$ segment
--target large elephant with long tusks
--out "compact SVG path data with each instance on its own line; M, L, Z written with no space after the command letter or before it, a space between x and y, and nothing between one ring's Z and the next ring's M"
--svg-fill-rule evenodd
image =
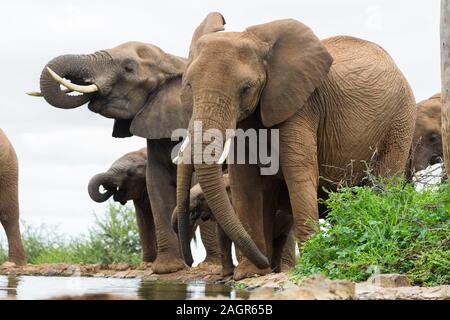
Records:
M177 188L179 230L183 253L187 251L186 231L180 226L187 226L190 177L194 169L208 204L221 227L244 255L234 272L235 279L269 272L271 249L269 244L271 222L263 213L274 206L274 180L278 179L287 185L293 215L295 236L298 241L305 241L317 227L318 221L317 191L328 181L352 184L360 183L369 165L375 175L396 175L404 172L411 145L416 114L416 103L408 82L387 52L375 43L347 36L337 36L320 41L306 25L293 19L279 20L249 27L244 32L223 32L225 21L220 13L210 13L193 34L187 67L183 77L182 101L185 108L193 108L189 129L193 165L186 161L179 164ZM233 206L229 200L222 176L221 160L240 151L237 145L239 136L233 137L237 129L256 132L261 142L263 133L279 138L267 148L278 156L280 169L273 175L262 175L263 163L228 163ZM211 154L211 140L222 142L220 146L214 148L214 160L202 158ZM214 139L196 139L200 132L208 132ZM245 155L251 151L247 142ZM234 141L232 149L228 141Z
M171 140L172 131L179 128L186 128L192 111L184 108L180 100L182 74L186 65L186 59L169 54L154 45L137 42L129 42L110 49L84 55L62 55L51 60L42 70L40 81L41 92L31 94L37 96L43 96L48 103L58 108L69 109L76 108L88 102L88 109L105 117L114 119L113 137L139 136L147 139L147 159L146 184L154 220L157 245L156 259L152 266L155 273L168 273L177 271L185 267L178 248L178 240L170 224L171 215L176 203L176 166L172 163L171 152L177 143Z

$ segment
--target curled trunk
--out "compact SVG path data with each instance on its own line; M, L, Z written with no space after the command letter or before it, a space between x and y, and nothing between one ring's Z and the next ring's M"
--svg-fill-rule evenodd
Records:
M70 80L74 83L83 85L92 83L92 72L94 64L95 55L62 55L51 60L44 68L41 74L40 83L41 93L47 102L57 108L69 109L78 107L89 101L95 95L93 94L71 95L67 94L67 90L62 90L60 84L53 79L47 68L48 67L60 76Z
M110 174L106 173L100 173L91 178L88 187L88 191L89 195L93 201L101 203L107 201L114 193L114 189L112 188L113 184L113 178ZM105 193L100 193L100 186L102 186L106 189Z
M181 252L186 264L190 267L193 262L192 253L190 248L191 230L192 228L189 215L190 211L190 189L193 171L193 165L189 164L179 164L177 168L177 206L178 210L177 214L178 226L178 235Z

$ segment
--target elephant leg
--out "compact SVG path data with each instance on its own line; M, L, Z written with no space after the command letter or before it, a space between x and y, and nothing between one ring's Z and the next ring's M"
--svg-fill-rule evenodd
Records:
M150 144L148 144L147 180L147 188L156 231L157 247L157 255L156 260L152 263L152 268L155 273L160 274L175 272L185 268L185 264L180 255L177 237L171 226L171 216L176 204L176 186L170 179L177 173L169 171L170 169L156 159L158 150L153 151L149 148Z
M261 252L267 256L266 240L264 234L263 199L263 191L262 180L257 165L240 164L238 165L228 165L229 171L232 200L233 205L238 216L245 229L249 234ZM256 274L263 275L271 272L271 268L261 269L257 268L247 257L243 256L237 267L234 269L234 279L238 280L249 277Z
M202 263L209 264L219 265L221 260L221 256L220 251L216 229L216 222L211 220L205 221L199 221L200 234L202 242L205 248L206 253L206 257Z
M377 159L373 171L376 176L381 176L386 177L400 175L405 172L405 166L410 155L409 151L411 146L414 128L414 120L411 118L414 116L406 112L396 117L393 122L392 126L382 146L378 151Z
M281 260L280 271L282 272L286 272L291 269L295 268L296 258L295 249L296 245L294 233L292 229L291 229L289 233L285 236L284 245L281 252Z
M318 226L318 208L317 197L318 175L316 127L311 124L316 122L310 120L308 121L300 116L295 116L282 125L280 129L280 161L283 174L288 190L292 211L294 227L294 231L297 241L303 242L308 239L313 232L317 230Z
M223 277L233 275L234 269L235 267L233 263L232 256L232 242L230 238L226 234L220 226L219 224L216 224L217 230L217 237L221 253L221 257L222 271L221 273Z
M8 260L18 265L26 265L26 257L21 236L19 222L19 213L18 196L17 187L12 188L3 188L0 197L0 221L4 227L7 239L9 251ZM15 178L17 181L17 175Z
M283 250L285 246L287 238L287 234L282 234L277 237L273 239L273 251L271 263L272 271L277 273L282 271L281 270L281 263Z
M138 230L142 248L142 258L144 262L152 262L156 259L157 253L157 244L155 231L155 227L153 219L152 212L150 208L150 204L147 193L141 199L133 201L134 203L137 222Z

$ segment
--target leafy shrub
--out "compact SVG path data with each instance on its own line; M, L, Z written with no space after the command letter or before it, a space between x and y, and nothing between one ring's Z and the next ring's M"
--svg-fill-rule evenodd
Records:
M330 209L327 219L330 229L319 231L303 244L293 276L297 280L305 276L320 273L332 278L359 281L366 280L375 270L384 273L406 273L414 283L426 285L446 284L450 282L450 184L440 184L433 190L427 188L421 191L416 191L413 185L397 180L377 181L374 187L343 187L338 192L329 194L329 199L324 202Z
M28 262L33 264L50 263L100 263L107 264L117 262L125 262L133 264L137 264L141 261L140 254L141 249L134 210L131 208L110 203L106 213L100 216L96 216L96 221L94 226L88 232L87 236L82 236L68 239L60 234L49 226L43 225L38 227L34 227L24 224L22 235L23 241L27 256ZM6 261L7 257L6 245L0 245L0 263Z

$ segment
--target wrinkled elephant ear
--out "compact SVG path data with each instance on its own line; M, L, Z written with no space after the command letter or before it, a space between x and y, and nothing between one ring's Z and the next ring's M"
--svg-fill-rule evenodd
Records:
M226 23L224 17L218 12L210 12L202 22L196 29L193 34L191 41L189 56L190 61L195 52L196 43L199 38L205 34L212 33L224 30L224 26Z
M113 130L112 135L114 138L123 138L130 137L133 135L130 131L130 127L132 120L119 120L115 119L114 122Z
M305 104L309 97L327 75L331 66L333 59L321 42L307 26L293 19L286 19L249 27L246 31L254 35L262 41L268 44L267 66L267 81L260 98L261 114L263 124L268 127L278 124L286 120Z
M180 128L187 128L192 114L192 109L181 104L180 96L181 94L181 76L168 81L150 97L144 108L140 110L131 123L130 130L134 135L148 139L154 139L171 138L173 131Z

